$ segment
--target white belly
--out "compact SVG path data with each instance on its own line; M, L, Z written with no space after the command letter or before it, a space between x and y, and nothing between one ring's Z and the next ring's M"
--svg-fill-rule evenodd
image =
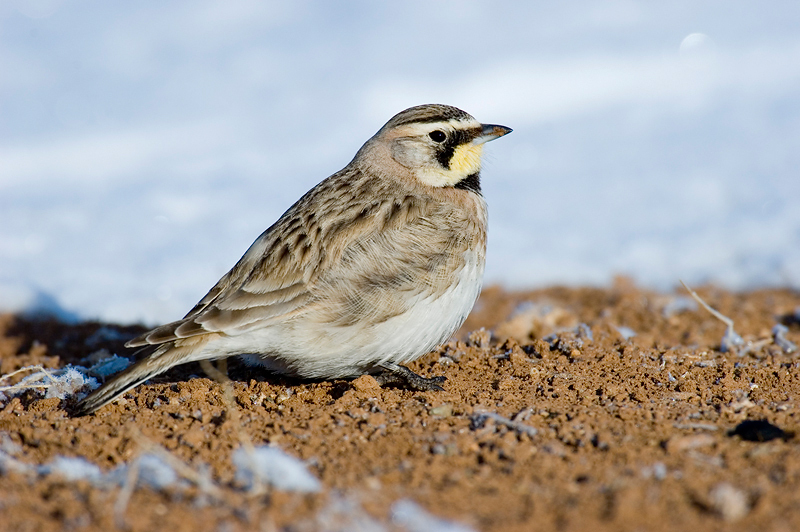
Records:
M239 336L230 336L214 342L214 349L218 354L241 355L249 362L265 366L273 371L308 378L334 378L360 375L375 365L384 362L407 363L427 353L450 338L463 323L473 306L480 292L484 267L483 255L468 250L465 254L465 264L458 276L458 281L437 298L432 296L415 296L409 310L378 324L361 322L347 326L335 326L310 322L302 319L250 331Z

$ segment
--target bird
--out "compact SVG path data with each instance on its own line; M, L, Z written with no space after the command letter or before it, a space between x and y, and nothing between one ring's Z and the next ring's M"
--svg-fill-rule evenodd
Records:
M487 206L481 190L480 172L483 144L512 132L507 126L481 123L460 108L441 104L426 104L405 109L391 118L377 133L364 143L350 163L312 188L260 235L239 260L182 319L155 328L127 342L126 347L139 348L133 357L139 361L117 374L76 404L75 415L92 413L138 385L178 364L240 356L249 365L263 366L270 372L303 379L327 380L372 375L382 384L397 384L413 390L442 390L443 377L424 378L404 366L449 340L466 319L481 291L486 256Z

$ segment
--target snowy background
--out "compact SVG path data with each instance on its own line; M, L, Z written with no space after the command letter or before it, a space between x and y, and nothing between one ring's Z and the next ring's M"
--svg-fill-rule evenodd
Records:
M483 121L511 126L515 133L488 146L483 182L491 213L487 281L522 288L564 283L606 285L615 274L628 274L645 286L670 290L680 278L690 283L712 282L734 289L773 285L800 287L800 8L797 1L545 2L327 2L197 1L6 0L0 3L0 309L50 308L72 317L153 323L180 318L235 262L254 239L308 188L348 163L360 145L397 112L414 104L438 102L459 106Z

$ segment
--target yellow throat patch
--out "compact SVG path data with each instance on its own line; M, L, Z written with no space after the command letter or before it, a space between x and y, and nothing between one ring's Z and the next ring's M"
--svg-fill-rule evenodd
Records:
M439 168L427 168L421 171L419 175L420 179L429 185L437 187L454 186L468 176L480 171L483 145L475 145L468 143L456 147L449 162L449 169Z
M479 171L481 167L481 159L483 144L475 145L468 143L457 146L450 161L450 171L460 175L458 181L470 175Z

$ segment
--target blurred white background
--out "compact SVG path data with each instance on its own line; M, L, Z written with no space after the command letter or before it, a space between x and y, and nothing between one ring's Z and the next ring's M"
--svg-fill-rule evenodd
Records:
M616 274L628 274L647 287L670 289L681 279L691 283L712 282L734 289L773 285L800 286L800 3L735 1L413 2L105 1L9 0L0 3L0 309L48 308L75 317L152 323L180 318L235 262L252 241L306 190L347 163L361 145L395 113L411 105L437 102L459 106L483 121L511 126L515 133L488 146L482 181L490 209L490 244L486 281L531 288L555 283L604 285Z

